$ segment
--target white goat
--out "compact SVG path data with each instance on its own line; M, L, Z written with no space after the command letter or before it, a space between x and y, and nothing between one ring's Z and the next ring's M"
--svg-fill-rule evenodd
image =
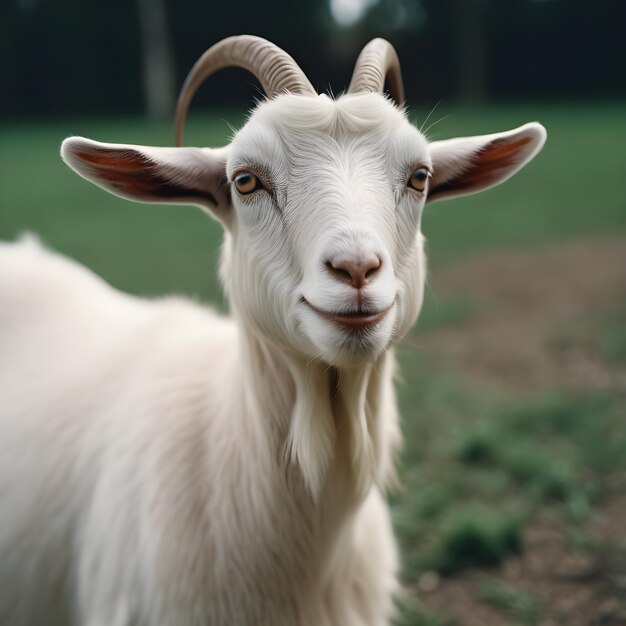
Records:
M403 100L397 56L387 41L374 40L361 52L348 93L335 100L316 93L291 57L265 40L246 36L226 39L207 51L194 67L183 89L178 112L178 138L191 96L200 83L219 68L234 64L256 73L268 95L226 148L160 148L99 143L74 136L63 143L62 156L77 173L107 190L133 200L199 204L223 224L225 231L221 273L234 317L227 319L182 298L149 302L115 291L85 268L30 241L0 246L0 625L75 624L90 626L292 625L329 626L384 625L391 620L397 561L388 508L381 493L393 475L393 456L399 440L391 345L411 328L421 307L426 268L420 219L426 201L477 191L504 181L536 155L545 141L545 129L535 122L504 133L429 143L382 90L386 78L397 103Z

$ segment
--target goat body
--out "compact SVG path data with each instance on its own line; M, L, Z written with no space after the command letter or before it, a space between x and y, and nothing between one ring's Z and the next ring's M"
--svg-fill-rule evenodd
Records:
M322 496L314 503L296 472L283 472L280 461L295 394L286 356L237 329L235 323L189 301L171 299L149 302L117 292L83 267L30 241L0 246L0 351L5 365L0 369L0 393L4 401L0 458L0 490L3 506L0 539L1 623L6 624L52 624L52 614L60 624L355 624L380 622L389 611L389 594L394 583L395 553L386 509L377 488L358 506L340 455ZM319 393L330 399L330 376L309 367L311 386L306 388L313 411L329 409L317 407ZM76 589L75 603L59 603L61 584ZM392 397L386 399L394 416Z
M44 624L107 626L376 626L390 624L397 587L397 552L383 492L393 478L393 457L400 440L393 384L393 341L411 328L422 305L426 266L420 220L426 200L474 192L505 180L535 156L545 141L545 130L535 123L504 133L428 143L394 104L368 86L371 64L392 60L388 45L374 41L359 58L357 90L336 100L316 95L288 55L260 39L242 37L223 42L207 52L193 78L215 69L216 58L268 73L261 83L276 96L259 105L227 148L159 148L98 143L78 137L65 140L61 155L79 174L111 192L136 200L198 204L219 220L226 230L220 270L234 317L228 319L182 298L146 301L116 291L85 268L46 249L32 238L0 246L0 517L0 623L21 626ZM291 71L286 84L265 62L270 54ZM392 83L399 94L399 68Z

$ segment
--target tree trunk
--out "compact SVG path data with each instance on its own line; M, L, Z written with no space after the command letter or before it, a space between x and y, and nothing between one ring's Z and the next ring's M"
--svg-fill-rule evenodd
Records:
M143 78L146 110L148 115L151 119L161 119L168 118L173 114L174 106L174 66L168 33L165 0L137 0L137 4L140 29L140 37L143 60Z
M485 100L488 93L487 76L488 72L487 61L487 12L489 0L453 0L452 4L453 8L452 15L454 29L453 34L457 51L458 95L462 101L470 103L478 103Z

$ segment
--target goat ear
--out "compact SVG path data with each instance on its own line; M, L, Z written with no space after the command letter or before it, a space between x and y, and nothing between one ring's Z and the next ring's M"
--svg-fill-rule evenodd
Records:
M193 204L209 210L227 226L230 218L230 190L225 171L228 147L217 149L182 147L171 148L102 143L79 137L71 137L62 142L61 153L63 160L82 177L111 193L127 199L142 202Z
M464 137L441 141L431 142L430 147L434 175L430 182L427 201L438 200L459 195L471 194L494 186L508 179L531 160L543 148L547 135L546 130L541 124L534 122L506 132L480 136Z

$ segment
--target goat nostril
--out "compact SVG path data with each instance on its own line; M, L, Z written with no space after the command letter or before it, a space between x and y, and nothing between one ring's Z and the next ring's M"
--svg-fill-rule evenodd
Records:
M351 283L353 279L351 272L345 266L341 265L335 265L331 262L329 260L326 264L327 269L337 278L345 282Z
M365 279L371 278L374 275L379 271L381 266L381 262L378 257L374 257L374 258L364 264L365 269L365 273L364 275Z
M355 263L347 260L327 261L325 265L329 271L336 279L349 284L356 289L360 289L372 277L377 273L381 265L380 259L376 256L368 259L360 263Z

